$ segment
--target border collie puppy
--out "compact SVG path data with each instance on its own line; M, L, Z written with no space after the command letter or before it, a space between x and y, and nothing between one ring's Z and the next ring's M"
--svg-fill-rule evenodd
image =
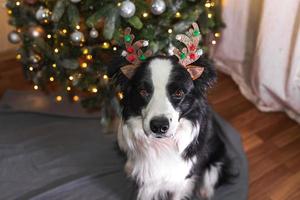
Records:
M124 94L122 102L122 118L118 133L118 143L120 147L127 155L127 161L125 168L126 173L135 180L138 186L137 200L152 200L169 199L176 200L189 199L195 194L204 199L209 199L213 196L215 188L221 184L227 179L230 162L223 143L214 131L211 118L211 112L207 104L206 92L215 80L216 75L212 64L202 57L192 65L201 66L204 70L199 78L193 80L190 73L181 65L176 57L160 56L154 56L139 65L129 79L122 78L121 84Z

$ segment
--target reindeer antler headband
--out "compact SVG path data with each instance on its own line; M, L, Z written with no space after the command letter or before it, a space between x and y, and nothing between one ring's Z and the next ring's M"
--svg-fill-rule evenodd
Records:
M201 35L197 23L193 23L192 26L193 28L189 29L189 31L184 34L178 34L176 37L177 40L181 42L186 46L181 51L174 47L174 53L179 60L179 62L190 74L192 79L194 80L200 77L204 70L204 68L200 66L192 65L191 64L198 60L202 54L202 50L197 48L201 39ZM126 58L131 64L121 67L123 74L129 78L131 78L139 64L145 60L152 55L152 50L147 50L144 54L141 48L148 46L148 41L144 40L140 40L133 43L135 37L131 32L131 28L126 28L124 34L124 38L126 50L122 52L122 56L126 57Z

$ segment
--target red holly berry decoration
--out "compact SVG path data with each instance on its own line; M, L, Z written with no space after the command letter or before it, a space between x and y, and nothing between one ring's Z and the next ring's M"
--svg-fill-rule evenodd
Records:
M136 60L136 56L134 55L130 55L129 54L128 59L130 62L134 62Z
M189 56L190 58L194 60L195 58L196 60L196 54L195 53L191 53Z
M196 50L196 46L193 44L189 46L189 50L191 51L195 51Z
M131 46L130 45L127 49L127 52L131 54L132 53L134 52L134 48Z

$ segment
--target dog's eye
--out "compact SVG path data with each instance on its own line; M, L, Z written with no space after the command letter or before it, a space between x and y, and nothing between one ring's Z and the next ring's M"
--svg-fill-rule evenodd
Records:
M145 97L149 96L149 94L147 90L145 89L141 89L139 92L141 96Z
M184 91L181 89L179 89L175 91L174 96L177 98L182 98L184 95Z

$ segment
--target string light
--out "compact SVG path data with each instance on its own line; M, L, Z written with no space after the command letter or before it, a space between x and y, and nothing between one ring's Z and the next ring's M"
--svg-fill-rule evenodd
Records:
M49 79L52 83L54 81L54 77L50 77Z
M102 46L100 46L104 49L108 49L110 47L110 43L106 42L103 42Z
M56 95L56 100L57 102L61 102L62 100L62 96L58 95L57 97Z
M21 3L18 1L17 0L15 4L17 5L15 6L20 6Z
M93 56L89 54L90 55L86 55L86 59L88 60L92 60Z
M106 75L103 75L103 79L106 80L110 79L109 78L108 75L104 74Z
M20 60L22 58L21 54L17 54L16 57L17 60Z
M76 29L79 30L80 29L80 25L76 25Z
M69 80L73 81L72 80L75 78L73 76L69 76Z
M87 68L88 66L89 65L85 62L84 62L82 63L81 64L81 68Z
M120 2L118 2L117 5L119 7L123 4Z
M215 6L215 4L216 3L212 2L210 3L211 7Z
M55 68L58 66L54 63L53 65L52 63L52 67Z
M124 97L124 96L122 92L118 92L118 97L121 101Z
M64 35L65 34L68 32L67 29L63 29L62 31Z
M218 33L213 34L216 36L214 37L218 37L217 38L221 36L221 34L217 32Z
M38 85L34 85L33 89L34 87L34 90L38 90L39 89Z
M69 85L66 89L67 91L71 91L71 87Z
M98 91L99 90L95 87L94 87L90 90L94 93L97 93Z
M216 40L212 40L212 44L215 45L216 45L217 41L216 43Z
M80 100L79 96L75 95L74 97L73 95L73 101L76 102Z
M31 65L29 68L30 71L33 71L33 67Z
M117 47L113 47L113 50L116 51L117 51Z
M52 35L51 34L47 34L47 38L50 39L52 38Z
M208 13L208 18L212 18L213 14L212 16L212 13Z
M145 12L141 15L145 18L146 18L150 15L146 12Z
M181 13L180 12L176 12L175 16L176 18L180 18L181 17Z
M54 50L55 53L58 53L59 51L58 47L57 49L56 47Z
M172 28L168 29L168 33L170 34L174 31L171 29Z
M89 50L86 48L83 49L83 54L85 55L89 53Z
M60 46L63 47L64 45L63 41L62 43L61 41Z
M8 15L12 15L12 10L8 9L7 11Z
M210 8L211 7L211 3L210 2L206 2L205 5L206 8Z

